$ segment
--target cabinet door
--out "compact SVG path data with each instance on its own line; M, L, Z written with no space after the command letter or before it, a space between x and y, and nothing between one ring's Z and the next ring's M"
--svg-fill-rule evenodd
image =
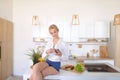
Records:
M2 19L0 18L0 46L1 46L1 41L2 41L2 29L3 27L2 27ZM1 54L0 54L0 80L2 80L2 69L1 68L2 68L2 63L1 63L1 54L3 53L1 52ZM1 51L3 51L1 50Z
M2 29L0 25L0 43L2 40Z
M93 38L94 36L94 28L93 24L81 24L79 27L79 38Z
M3 24L2 23L2 19L0 17L0 41L2 41L2 28Z
M13 45L13 29L12 25L14 25L12 23L8 21L7 24L7 29L6 27L7 33L6 31L7 35L6 33L7 43L7 59L10 59L5 61L7 61L7 73L6 71L7 76L8 76L12 75L13 71L12 73L13 69L13 65L12 67L13 63L12 65L13 57L12 53L14 52L12 52L13 48L12 45L13 47L12 43Z
M0 41L5 42L7 40L6 37L6 30L7 26L6 28L7 24L6 20L5 20L1 18L0 19Z
M70 35L71 39L70 37L72 43L73 42L79 42L79 37L78 32L79 34L78 30L79 32L79 26L77 25L72 25L71 28L71 37Z
M13 59L12 61L13 58L11 57L13 56L12 53L12 47L13 41L12 43L13 39L12 33L13 35L12 27L12 23L6 20L0 18L0 40L2 48L1 49L1 53L0 68L0 80L5 80L7 77L12 75L12 66L13 68L12 63Z
M86 38L94 38L94 26L90 24L86 26L85 35Z
M120 26L119 25L114 27L116 27L116 36L115 41L116 39L115 48L116 48L115 51L115 65L120 68Z
M79 32L78 30L79 34L78 32L79 38L86 38L86 33L85 35L86 31L86 25L84 24L80 24L79 28Z
M110 26L108 22L96 22L94 28L94 33L95 31L94 37L97 38L109 38L110 28Z
M2 68L1 63L1 59L0 62L0 80L1 80L2 71L1 70L1 66Z
M71 26L68 24L64 24L63 28L64 26L63 31L63 41L68 42L72 41L71 40L70 38L71 34Z

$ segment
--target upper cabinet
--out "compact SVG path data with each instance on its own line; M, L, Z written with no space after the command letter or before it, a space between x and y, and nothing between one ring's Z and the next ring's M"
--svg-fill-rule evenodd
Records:
M93 38L94 36L94 26L91 24L82 24L84 25L80 25L79 30L79 37L82 38Z
M73 25L71 26L70 37L70 42L79 42L79 34L78 36L79 30L79 25Z
M93 24L88 24L80 25L79 28L79 34L78 32L79 38L109 38L110 36L109 37L110 33L110 26L108 22L100 21L98 21Z
M63 24L61 23L57 24L57 25L59 29L59 34L60 38L64 39L63 40L63 41L68 42L80 42L80 39L96 38L109 38L110 36L110 27L109 22L101 21L96 21L98 22L90 23L82 23L79 25L73 25L65 23ZM44 27L44 28L45 29L41 28L40 33L40 38L46 38L44 39L49 38L50 38L50 35L47 34L49 34L48 29L48 27ZM35 31L34 31L35 33L37 32ZM37 36L37 34L34 35Z
M97 21L93 23L86 23L82 24L82 23L79 25L68 25L64 27L63 32L63 40L67 42L79 42L80 40L80 39L84 38L88 39L89 38L109 38L110 36L110 26L109 22L103 21Z
M110 26L109 22L108 22L99 21L95 23L94 30L94 34L95 32L94 37L97 38L109 38L110 36Z

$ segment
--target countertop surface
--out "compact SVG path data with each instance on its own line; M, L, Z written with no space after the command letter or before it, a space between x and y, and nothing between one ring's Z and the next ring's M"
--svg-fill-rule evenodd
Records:
M120 73L116 73L104 72L88 72L87 70L83 71L85 72L79 73L68 71L66 71L61 69L59 73L60 74L54 75L50 75L46 77L45 76L45 80L120 80ZM23 76L23 77L26 76L30 76L32 72L31 68L30 70L27 71ZM111 65L106 63L108 65L112 67L120 72L120 69Z
M60 70L60 73L56 75L51 75L44 78L47 79L52 79L65 80L120 80L120 73L116 73L102 72L88 72L86 69L84 72L80 73L71 72L71 71ZM118 70L117 67L116 69Z
M74 59L78 59L89 60L114 60L111 58L107 57L103 58L98 56L94 57L90 56L88 59L86 56L78 56Z
M60 73L56 75L50 75L44 78L46 79L43 80L120 80L120 73L110 73L100 72L102 73L98 72L100 73L96 72L87 72L87 71L80 73L76 73L63 70L60 70ZM24 77L28 76L28 78L31 74L31 71L30 71L26 73L22 76Z

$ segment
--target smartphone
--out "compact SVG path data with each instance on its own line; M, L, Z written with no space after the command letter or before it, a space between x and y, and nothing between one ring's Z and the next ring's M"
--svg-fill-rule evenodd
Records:
M59 49L55 49L55 52L58 53Z

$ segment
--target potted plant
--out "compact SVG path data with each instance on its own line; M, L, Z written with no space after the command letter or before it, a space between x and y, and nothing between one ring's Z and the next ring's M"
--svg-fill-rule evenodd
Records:
M38 49L34 50L36 49L33 49L28 52L31 53L26 55L30 56L30 59L32 59L33 65L39 62L39 60L42 56L42 52Z

